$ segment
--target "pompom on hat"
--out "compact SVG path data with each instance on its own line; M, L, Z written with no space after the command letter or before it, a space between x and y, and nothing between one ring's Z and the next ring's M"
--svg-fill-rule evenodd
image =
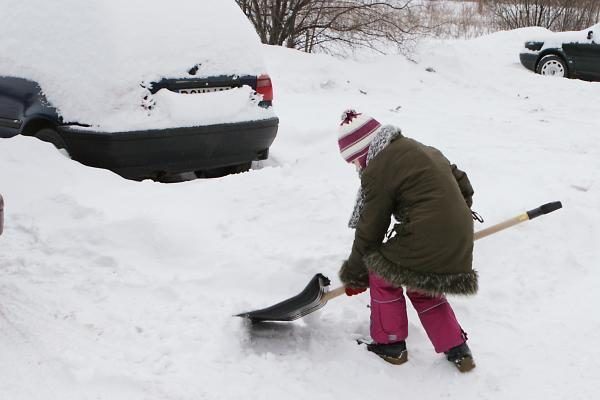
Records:
M349 163L353 163L356 159L364 169L366 162L369 146L381 125L378 121L371 117L358 112L352 109L345 110L341 117L341 122L338 131L338 143L342 157Z

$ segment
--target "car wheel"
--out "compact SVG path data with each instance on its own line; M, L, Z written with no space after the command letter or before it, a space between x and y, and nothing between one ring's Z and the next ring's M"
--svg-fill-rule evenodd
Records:
M41 140L52 144L58 149L66 149L66 144L63 139L58 133L58 132L53 129L49 128L44 128L35 133L35 137Z
M536 73L546 76L563 77L568 77L568 71L567 66L565 62L561 57L554 55L546 55L539 61Z

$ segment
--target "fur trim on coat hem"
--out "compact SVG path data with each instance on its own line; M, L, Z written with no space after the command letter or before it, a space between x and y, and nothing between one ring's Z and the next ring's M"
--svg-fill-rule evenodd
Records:
M397 287L404 286L413 290L433 295L449 294L466 295L472 295L477 293L478 289L478 275L476 270L464 273L437 274L431 273L418 272L395 264L386 259L379 253L376 252L365 257L364 260L370 271Z

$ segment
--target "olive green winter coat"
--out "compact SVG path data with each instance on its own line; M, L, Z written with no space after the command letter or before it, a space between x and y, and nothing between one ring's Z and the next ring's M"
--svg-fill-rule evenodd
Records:
M368 287L368 270L380 276L395 286L401 286L431 294L475 294L478 288L477 272L472 269L473 235L473 221L470 208L473 190L466 174L450 163L439 150L422 144L414 140L400 136L384 148L368 163L361 176L361 185L364 196L364 203L356 229L351 255L340 271L340 278L347 287ZM394 235L384 242L392 214L398 222L394 227Z

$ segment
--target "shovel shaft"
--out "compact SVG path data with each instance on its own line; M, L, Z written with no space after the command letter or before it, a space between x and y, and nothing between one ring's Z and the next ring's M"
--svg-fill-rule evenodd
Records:
M504 221L474 233L474 241L485 237L518 224L529 220L528 213L524 213L520 215Z
M474 233L474 241L483 238L521 223L562 208L561 202L551 202L553 203L548 203L497 224L491 226L487 228ZM324 301L328 301L345 293L345 287L342 286L335 289L331 290L323 296Z
M323 295L323 301L327 302L328 301L334 298L342 295L345 294L345 288L346 287L342 286L335 289L333 289L329 291Z

